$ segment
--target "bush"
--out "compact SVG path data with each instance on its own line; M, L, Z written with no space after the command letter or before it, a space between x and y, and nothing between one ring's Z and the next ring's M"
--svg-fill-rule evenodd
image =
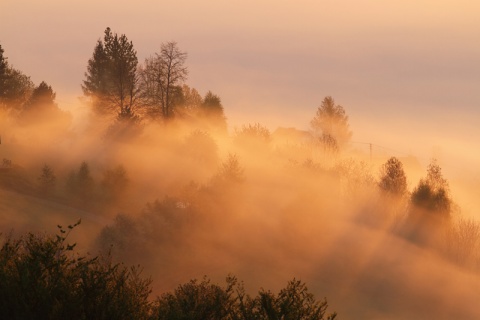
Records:
M294 279L276 295L262 289L256 297L248 296L235 277L228 276L226 288L213 284L205 277L202 281L192 280L180 286L172 292L165 293L153 302L149 301L151 280L142 278L138 268L128 268L120 264L112 264L109 258L82 256L75 252L75 244L67 244L67 238L70 231L78 225L80 221L76 224L68 226L68 232L59 226L59 235L51 236L29 234L16 240L6 237L0 249L0 314L3 319L179 319L210 319L215 320L230 319L303 319L320 320L326 318L327 300L316 301L303 282ZM326 319L335 319L336 313L328 315Z
M212 284L206 277L200 282L193 280L186 284L180 286L172 293L165 294L157 300L154 313L155 319L213 319L217 320L228 319L257 319L261 320L292 319L306 319L315 320L328 319L332 320L336 317L335 313L328 315L325 319L327 306L327 300L316 301L313 294L309 293L305 284L298 280L294 279L288 283L286 288L282 289L277 295L262 289L257 296L253 298L245 293L242 285L238 283L236 278L230 276L226 280L227 284L225 288Z
M110 263L109 259L95 258L74 254L75 244L70 245L66 241L69 232L81 222L74 225L68 226L68 232L59 226L60 234L55 237L29 234L19 239L5 238L0 250L0 313L4 319L34 319L38 318L51 319L147 319L150 312L150 305L148 298L150 291L150 280L141 278L137 268L127 268L121 265Z

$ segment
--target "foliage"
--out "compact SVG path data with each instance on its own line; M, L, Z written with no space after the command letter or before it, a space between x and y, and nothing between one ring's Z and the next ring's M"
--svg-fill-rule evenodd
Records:
M150 280L141 278L138 269L115 265L104 259L82 256L74 253L75 244L68 244L67 238L71 230L78 225L80 221L73 225L68 226L68 231L59 226L59 233L56 237L35 235L31 233L19 239L6 238L0 250L0 313L4 318L13 319L35 319L39 318L52 319L146 319L150 312L150 304L148 298L150 291Z
M339 105L335 105L335 100L330 96L326 96L322 102L320 107L318 107L315 117L311 121L311 126L315 133L319 134L321 138L321 142L328 148L334 150L345 145L349 141L352 134L349 129L348 118L343 107Z
M309 319L313 320L328 319L334 319L337 315L334 313L325 317L327 306L326 300L316 301L314 295L309 292L305 284L300 281L294 279L288 283L286 288L282 289L277 295L262 289L256 297L252 297L246 294L242 286L235 277L229 276L226 281L226 288L210 283L209 279L205 278L200 282L193 280L179 287L172 293L163 294L157 301L154 315L155 319L213 319L217 320L244 319L274 320L279 319Z
M326 311L328 305L326 300L320 301L316 301L314 295L309 292L305 284L298 280L294 279L288 283L287 287L281 290L276 296L269 291L262 290L259 292L259 296L254 303L256 307L253 313L257 318L264 319L324 319ZM327 316L327 319L332 319L336 318L336 313Z
M227 280L227 286L225 289L215 284L211 284L209 279L205 278L200 282L193 280L185 284L181 285L171 293L164 293L156 302L154 318L159 320L164 319L207 319L219 319L235 319L235 300L233 297L233 291L236 279L229 277Z
M34 87L33 83L28 76L25 75L20 71L14 68L9 65L7 59L4 55L4 51L0 44L0 108L6 108L18 114L23 106L28 99Z
M440 166L439 166L434 158L429 165L427 171L427 177L420 180L418 185L412 193L411 200L414 205L429 212L436 212L438 217L449 218L451 207L451 201L449 191L448 182L443 177Z
M405 195L407 191L407 185L406 176L403 167L403 163L395 157L391 157L386 163L382 165L380 173L381 175L378 185L381 190L388 194L398 197Z
M123 141L133 138L138 137L143 131L143 124L139 116L133 112L130 106L126 105L117 115L116 119L114 121L108 128L105 136L109 139L119 139Z
M36 110L49 109L58 108L55 102L56 95L53 91L52 87L47 84L46 82L42 81L33 91L27 103L26 108L27 111L33 110L38 109Z
M209 123L214 127L218 128L221 132L225 132L227 128L226 118L224 114L224 109L221 102L220 97L214 94L210 91L208 91L205 96L200 106L200 115L205 118L206 118Z
M149 299L151 292L151 280L142 278L138 268L128 268L120 264L113 264L108 257L92 257L81 255L76 252L76 244L69 244L67 239L70 233L81 221L64 229L59 225L59 234L55 236L37 235L30 233L18 239L4 238L0 250L0 315L10 319L187 319L324 319L327 307L326 300L316 301L303 282L294 279L276 295L262 289L257 297L248 296L235 277L228 275L225 288L212 283L206 277L201 281L193 280L180 286L172 292L163 293L153 304ZM325 319L335 319L335 313Z
M108 114L115 113L123 116L127 113L130 117L134 117L133 110L136 105L138 90L137 68L138 60L132 42L123 34L119 36L107 27L104 33L103 43L100 39L95 46L93 56L88 62L87 72L85 74L86 78L83 82L82 88L85 95L91 98L93 103L94 109L98 114Z
M183 83L182 88L181 102L180 100L176 108L177 115L178 113L185 117L186 116L192 117L196 116L203 102L203 99L199 93L195 88L192 88Z

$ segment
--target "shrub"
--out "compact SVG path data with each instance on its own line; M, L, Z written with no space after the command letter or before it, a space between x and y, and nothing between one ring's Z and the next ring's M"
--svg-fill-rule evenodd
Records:
M148 298L150 291L150 280L141 278L138 268L127 268L118 264L112 264L108 259L96 258L74 254L75 244L67 244L67 237L70 231L81 222L68 226L68 232L59 226L60 234L55 236L37 235L30 233L18 239L5 238L0 250L0 314L6 319L34 319L38 318L53 319L147 319L150 311L150 305Z

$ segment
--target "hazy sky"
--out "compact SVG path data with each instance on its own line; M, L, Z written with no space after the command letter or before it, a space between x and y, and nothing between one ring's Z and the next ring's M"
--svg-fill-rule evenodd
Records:
M424 149L441 148L451 138L456 148L479 149L477 124L480 117L480 1L345 0L317 1L249 0L157 1L149 0L127 1L0 0L0 41L11 64L31 77L36 84L43 80L54 87L60 106L66 108L76 105L76 98L82 94L80 85L95 43L108 25L116 33L124 33L134 44L140 61L158 51L161 42L175 40L188 54L189 84L204 94L209 89L221 97L231 126L249 122L261 122L274 129L278 126L293 126L306 129L320 102L327 95L332 95L348 112L355 140L372 142L410 152L410 141L397 142L407 133L421 132L414 141L425 141Z

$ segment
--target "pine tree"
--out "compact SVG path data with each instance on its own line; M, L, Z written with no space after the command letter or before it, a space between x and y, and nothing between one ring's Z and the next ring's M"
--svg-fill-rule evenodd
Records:
M136 73L138 61L132 42L123 34L119 36L112 32L110 28L105 29L103 42L98 40L92 57L88 62L87 72L85 74L86 78L83 82L82 88L86 96L91 98L94 109L97 113L104 114L118 114L133 113L133 109L136 105L137 95L137 75Z

